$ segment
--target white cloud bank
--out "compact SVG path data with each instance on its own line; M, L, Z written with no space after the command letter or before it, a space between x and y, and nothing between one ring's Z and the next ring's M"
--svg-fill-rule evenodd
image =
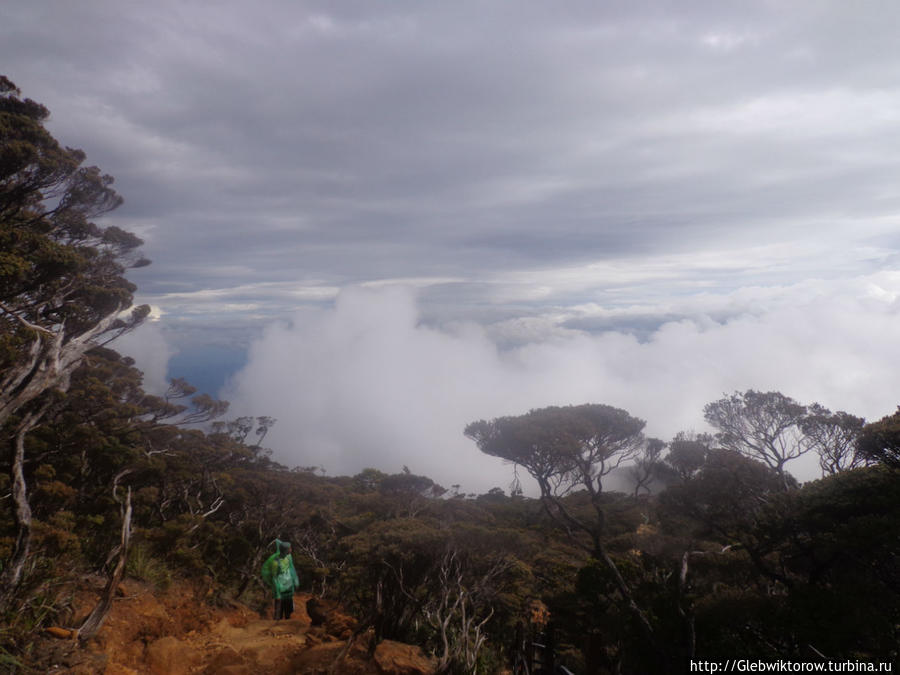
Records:
M535 407L593 402L619 406L648 421L646 433L669 440L679 429L703 429L702 406L735 389L779 390L803 402L816 402L874 419L891 412L900 399L896 354L900 338L900 273L886 272L830 287L833 293L809 293L807 288L786 288L774 302L771 289L760 289L759 304L742 289L742 303L748 310L721 324L702 316L664 324L644 342L621 332L567 333L509 350L500 350L483 327L465 323L439 329L420 324L414 291L396 287L342 290L333 307L284 325L272 325L250 348L248 365L234 377L224 396L232 401L232 414L274 415L279 421L267 441L275 450L275 458L288 465L323 466L329 475L352 474L369 465L393 473L405 465L446 485L460 483L466 491L484 491L495 485L507 487L512 469L484 455L461 433L468 421L524 412ZM815 476L813 459L805 470L794 465L791 470L807 479ZM722 305L734 304L734 296L722 296Z
M122 336L109 346L124 355L128 355L135 359L136 365L143 373L143 387L145 391L158 395L164 394L168 386L167 371L169 361L178 352L170 343L161 324L158 320L160 313L159 308L152 308L150 319L133 331Z

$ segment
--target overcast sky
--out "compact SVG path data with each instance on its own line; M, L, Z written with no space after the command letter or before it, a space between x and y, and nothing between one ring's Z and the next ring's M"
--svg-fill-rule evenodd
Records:
M900 5L894 1L680 2L395 1L391 2L42 2L6 2L0 13L0 67L27 95L52 109L51 131L114 176L126 203L109 220L143 236L152 265L131 275L157 319L121 346L138 358L151 385L164 379L169 356L204 367L210 354L232 350L231 370L246 362L226 391L236 413L268 414L281 420L268 439L286 464L320 464L334 475L373 465L394 472L402 466L480 490L503 482L509 470L480 457L460 431L471 419L523 412L538 405L598 402L619 405L648 420L648 432L667 438L682 428L703 428L702 405L734 389L771 389L877 419L899 403L897 358L900 280Z

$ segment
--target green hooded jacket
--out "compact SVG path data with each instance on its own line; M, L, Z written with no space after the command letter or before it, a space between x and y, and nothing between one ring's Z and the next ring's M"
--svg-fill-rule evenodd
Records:
M292 555L288 553L289 543L276 539L276 552L269 557L263 564L261 574L264 583L272 589L274 599L291 597L299 587L299 580L295 570Z

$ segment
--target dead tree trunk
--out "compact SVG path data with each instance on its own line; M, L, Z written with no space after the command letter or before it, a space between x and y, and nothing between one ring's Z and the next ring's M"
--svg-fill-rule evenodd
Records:
M78 639L87 640L94 636L102 625L110 609L118 586L124 573L131 536L131 520L132 516L131 489L129 486L127 493L126 500L123 510L123 518L118 560L114 569L108 580L100 600L78 631Z
M10 561L0 576L0 608L8 608L21 581L26 561L30 550L32 515L27 495L27 490L24 474L24 454L25 438L29 431L35 426L46 411L47 405L39 410L25 416L15 431L12 467L11 466L12 494L15 506L14 514L17 531L16 539Z
M68 335L63 327L53 331L29 323L9 310L5 312L24 324L36 333L27 352L20 361L7 369L0 378L0 428L8 418L50 389L67 390L70 374L77 368L86 352L95 344L95 338L112 330L122 305L117 309L99 320L94 326L75 336ZM127 329L120 329L115 335L123 333Z

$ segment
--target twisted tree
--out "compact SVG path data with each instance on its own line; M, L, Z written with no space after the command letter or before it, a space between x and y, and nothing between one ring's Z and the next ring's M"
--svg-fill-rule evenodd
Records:
M807 407L779 392L760 392L749 390L742 393L736 393L708 404L704 408L704 415L707 421L719 431L716 438L721 446L762 462L776 471L781 478L784 491L797 484L785 469L785 465L811 449L810 439L806 437L801 428L807 414Z
M637 603L632 589L607 551L604 542L606 516L603 495L603 478L623 464L636 458L646 444L642 432L645 422L620 409L607 405L587 404L578 406L552 407L534 410L520 416L473 422L466 427L465 435L474 440L482 452L502 458L526 469L537 482L541 493L541 501L547 514L564 529L573 540L604 565L609 572L623 603L641 628L650 643L661 652L663 647L657 643L653 626L648 615ZM579 490L587 491L592 509L590 515L570 508L565 498Z
M809 442L819 456L819 462L823 475L831 475L868 464L871 460L861 453L857 452L856 443L865 425L864 419L842 411L833 413L819 404L812 404L806 417L801 423L801 427Z
M131 305L135 286L124 277L126 269L145 265L149 262L136 254L142 240L116 226L100 227L93 219L118 207L123 200L112 188L113 179L93 166L83 166L85 152L61 146L43 126L50 114L44 106L22 96L18 88L7 78L0 75L0 427L12 447L11 473L18 533L15 550L0 579L1 596L8 597L19 582L30 539L30 513L22 470L24 435L37 424L48 408L48 393L67 390L70 376L90 348L107 342L139 324L149 314L149 307L135 307L127 317L122 315Z

